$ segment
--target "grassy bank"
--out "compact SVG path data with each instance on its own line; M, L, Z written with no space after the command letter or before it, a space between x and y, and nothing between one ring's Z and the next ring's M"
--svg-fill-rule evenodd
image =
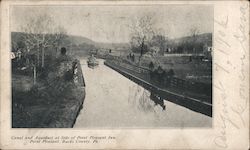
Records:
M49 66L42 70L42 74L38 77L36 84L33 83L33 79L32 74L18 74L13 71L12 78L12 127L17 128L21 128L25 127L30 128L35 128L39 127L50 128L57 127L62 128L73 127L76 118L82 106L85 96L84 82L81 70L79 61L76 63L79 65L77 74L74 76L77 76L76 80L71 79L70 77L66 78L65 73L72 72L72 70L66 71L66 67L61 67L57 60L50 61ZM63 63L72 65L73 61L72 60L68 60Z

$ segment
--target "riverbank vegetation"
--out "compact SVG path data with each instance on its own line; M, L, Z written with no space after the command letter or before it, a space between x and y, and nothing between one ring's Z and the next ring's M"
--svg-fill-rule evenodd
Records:
M79 61L66 54L66 50L64 47L65 52L58 54L61 47L65 46L65 44L69 44L66 39L67 39L66 33L62 27L54 25L53 21L49 15L42 15L36 18L29 18L27 25L22 27L25 32L26 33L12 34L12 55L13 53L12 62L12 127L16 128L25 127L29 128L46 127L72 127L81 108L85 97L84 82Z

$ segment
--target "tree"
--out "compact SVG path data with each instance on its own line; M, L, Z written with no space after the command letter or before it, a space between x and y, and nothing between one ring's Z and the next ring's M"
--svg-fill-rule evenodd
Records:
M190 30L190 36L192 37L196 37L199 33L200 32L198 28L194 26L194 28L193 26Z
M36 84L37 68L41 66L43 69L45 65L45 49L51 48L58 47L66 37L66 33L64 29L64 28L55 25L55 24L52 17L47 14L41 14L37 16L33 16L27 19L27 21L25 25L21 27L21 29L24 33L22 38L24 42L26 51L25 53L32 55L36 55L37 59L35 59L33 66L34 84Z
M66 34L65 29L59 26L56 26L52 18L52 17L47 14L42 14L37 16L29 18L28 19L27 24L25 24L22 28L22 29L25 33L23 38L25 43L27 52L30 53L36 53L37 57L36 65L40 67L40 60L41 62L41 66L44 67L44 65L45 49L51 47L58 47L61 43L64 38L66 38Z
M190 29L190 35L192 39L192 51L193 53L197 53L197 49L195 47L196 42L197 38L197 36L199 33L200 32L198 28L194 26L194 27Z
M145 53L148 51L147 46L148 43L152 38L154 34L154 27L153 29L154 23L152 15L145 15L135 21L132 25L131 27L132 31L130 45L131 43L131 48L135 50L139 50L140 52L140 57Z
M158 47L160 51L158 52L162 55L164 55L165 47L166 49L167 40L165 36L160 34L157 34L153 36L151 42L151 44L149 45L153 46L157 46Z

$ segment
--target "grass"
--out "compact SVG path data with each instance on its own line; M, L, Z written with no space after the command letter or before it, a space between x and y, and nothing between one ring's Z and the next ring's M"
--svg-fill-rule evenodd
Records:
M154 65L154 69L158 68L158 66L161 66L165 71L169 71L171 69L175 70L174 71L176 76L183 79L191 80L206 83L211 83L212 81L212 63L210 62L205 62L201 61L201 59L197 57L198 58L193 57L191 61L189 57L175 56L170 56L166 57L160 56L142 56L140 60L140 65L143 67L149 68L151 61ZM139 63L139 56L135 56L135 59L134 64L138 65ZM122 59L126 59L125 57Z
M17 75L13 73L12 78L12 127L17 128L30 128L45 127L49 128L54 127L72 127L79 111L80 110L85 96L85 92L83 88L72 81L74 80L65 80L64 76L60 76L58 72L59 66L55 61L54 67L49 67L44 70L45 74L44 74L38 79L37 84L33 85L33 80L32 75ZM29 85L25 90L22 87L26 86ZM71 64L71 61L67 61L66 63Z

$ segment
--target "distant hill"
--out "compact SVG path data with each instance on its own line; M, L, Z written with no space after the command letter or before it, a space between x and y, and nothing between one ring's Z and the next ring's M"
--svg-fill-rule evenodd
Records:
M192 36L188 36L174 39L170 39L169 42L170 45L173 45L185 42L190 43L194 42L197 43L205 43L210 46L212 45L212 33L202 33L204 34L199 34L194 37Z
M96 48L99 49L111 49L116 50L125 49L129 48L129 44L127 43L110 43L96 42L92 40L85 37L70 35L68 35L68 39L75 45L81 45L85 44L92 45Z
M111 49L115 50L128 49L129 49L130 45L129 47L129 43L102 43L98 42L94 45L98 48Z
M109 49L116 50L127 49L129 48L129 44L127 43L106 43L96 42L88 38L80 36L71 35L67 35L66 42L67 40L66 45L62 45L68 47L77 47L79 51L82 48L80 47L85 47L99 49ZM22 37L24 37L26 33L20 32L11 32L11 40L16 42L21 41L22 41Z
M168 48L171 48L171 50L176 52L177 53L203 53L204 47L207 46L211 47L212 45L212 33L204 33L194 36L188 36L180 38L173 39L169 39L167 42Z
M95 45L95 42L90 39L89 39L85 37L78 36L68 35L67 38L70 42L72 42L73 45L80 45L84 43L87 44L91 45Z
M62 46L64 46L70 49L72 49L72 51L84 52L86 53L91 50L96 49L112 49L112 51L119 51L127 50L131 49L129 43L108 43L96 42L88 38L80 36L71 35L67 35L66 41L62 43ZM211 46L212 46L212 33L205 33L194 36L189 36L173 39L169 39L166 44L168 48L169 47L173 49L178 53L178 52L183 53L181 52L186 53L190 52L194 48L199 52L201 52L204 45ZM18 41L22 41L22 37L27 33L17 32L12 32L11 35L11 39L17 43ZM13 52L13 47L12 50Z

